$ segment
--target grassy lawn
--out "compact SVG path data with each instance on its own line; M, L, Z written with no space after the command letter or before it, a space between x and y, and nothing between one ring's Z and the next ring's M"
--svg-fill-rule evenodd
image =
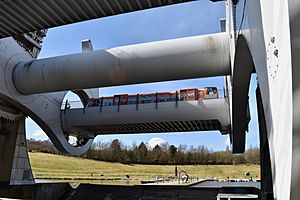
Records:
M157 177L166 177L174 175L174 166L170 165L127 165L116 163L111 163L91 160L79 158L55 155L35 152L36 153L29 153L30 160L35 179L36 178L72 178L88 179L92 178L101 179L125 178L127 174L134 180L153 179ZM184 170L188 173L190 177L198 177L199 179L214 178L222 179L227 177L234 178L245 178L245 172L250 172L253 178L259 177L259 165L183 165L179 165L177 171Z

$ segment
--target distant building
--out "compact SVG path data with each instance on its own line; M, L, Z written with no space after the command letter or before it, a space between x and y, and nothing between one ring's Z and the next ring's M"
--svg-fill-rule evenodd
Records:
M189 177L187 173L188 172L186 172L183 170L181 170L178 175L179 175L179 180L180 178L182 182L188 182L188 177Z

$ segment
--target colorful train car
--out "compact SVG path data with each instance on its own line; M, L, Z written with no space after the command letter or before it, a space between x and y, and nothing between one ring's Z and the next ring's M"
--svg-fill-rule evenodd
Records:
M214 99L218 98L218 91L216 87L205 87L207 88L200 89L196 88L184 89L178 91L172 92L161 92L146 94L139 94L133 95L123 94L105 97L95 98L91 98L88 102L87 107L106 106L116 106L137 104L156 103L164 102L181 101L190 101L210 99Z

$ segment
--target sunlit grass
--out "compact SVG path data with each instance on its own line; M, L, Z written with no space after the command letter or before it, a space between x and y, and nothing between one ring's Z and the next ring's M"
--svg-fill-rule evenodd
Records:
M29 155L34 177L40 179L64 179L62 178L71 179L80 179L84 182L89 179L103 179L105 184L110 183L122 184L123 183L111 179L117 179L125 180L127 175L136 182L139 180L151 179L174 176L174 166L170 165L128 165L116 163L112 163L90 160L81 158L64 156L32 152ZM234 178L245 178L245 172L250 172L253 179L259 178L260 171L258 165L178 165L178 171L182 170L186 171L189 175L191 177L202 179L212 178L223 179L227 177Z

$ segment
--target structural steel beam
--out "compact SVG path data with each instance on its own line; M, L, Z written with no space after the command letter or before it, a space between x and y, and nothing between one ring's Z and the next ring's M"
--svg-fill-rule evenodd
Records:
M22 62L17 64L13 73L13 79L15 86L20 93L28 95L29 94L70 90L101 87L143 83L184 79L206 77L230 75L230 64L228 36L225 32L215 34L191 37L162 41L120 47L92 52L87 52L64 56Z

